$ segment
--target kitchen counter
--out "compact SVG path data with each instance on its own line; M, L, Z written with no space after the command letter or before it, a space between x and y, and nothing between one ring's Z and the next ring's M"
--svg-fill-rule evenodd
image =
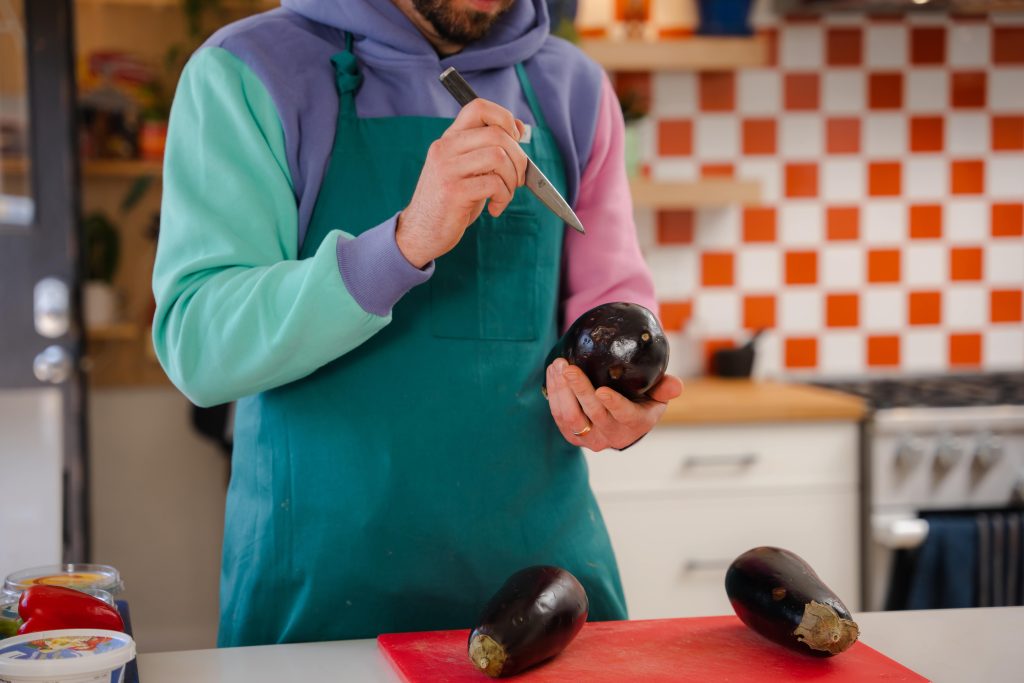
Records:
M1020 647L1020 634L1024 632L1024 607L961 610L863 613L854 617L861 627L864 642L936 682L1000 683L1024 680L1024 648ZM374 640L331 642L148 654L139 656L140 680L144 683L276 683L295 681L345 681L351 683L401 683L379 651Z
M674 424L739 423L781 421L818 421L829 420L858 421L863 418L867 409L864 401L859 397L836 391L808 385L738 379L698 378L684 381L685 389L682 395L670 403L661 424Z

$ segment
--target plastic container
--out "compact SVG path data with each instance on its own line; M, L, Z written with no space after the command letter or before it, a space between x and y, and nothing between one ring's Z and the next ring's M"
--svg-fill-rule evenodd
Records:
M66 587L80 590L89 589L104 591L114 597L125 589L117 568L107 565L79 563L43 566L22 570L8 575L4 583L3 592L7 596L17 595L33 585L46 585Z
M21 626L21 621L18 612L18 598L15 596L5 596L0 596L0 640L17 635L17 629Z
M0 641L0 683L122 683L126 664L136 657L135 641L127 634L114 631L87 629L67 629L35 633Z

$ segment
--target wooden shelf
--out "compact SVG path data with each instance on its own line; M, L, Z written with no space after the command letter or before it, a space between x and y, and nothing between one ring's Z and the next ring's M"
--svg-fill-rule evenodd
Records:
M86 336L89 341L132 341L138 338L141 329L133 323L127 322L124 322L96 328L88 328L86 331Z
M163 161L129 160L87 160L82 163L82 175L87 178L133 178L145 175L160 177L162 173ZM17 176L25 174L29 166L27 161L23 158L11 158L0 161L0 170L4 175Z
M631 190L634 206L667 209L680 209L755 204L761 202L761 191L760 182L753 180L738 180L727 178L709 178L688 182L661 182L640 178L631 180Z
M658 41L624 40L619 41L599 39L583 40L580 45L584 52L608 70L635 71L664 70L727 70L741 67L764 66L769 62L769 44L767 38L757 36L749 38L741 37L734 38L700 37Z

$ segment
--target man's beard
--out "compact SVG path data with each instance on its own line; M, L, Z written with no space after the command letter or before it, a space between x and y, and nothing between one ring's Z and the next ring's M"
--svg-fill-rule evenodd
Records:
M448 42L460 45L464 45L480 39L486 34L500 16L512 6L514 0L505 0L500 10L493 14L471 10L458 10L452 7L450 0L413 0L414 7L423 17L427 19L441 38Z

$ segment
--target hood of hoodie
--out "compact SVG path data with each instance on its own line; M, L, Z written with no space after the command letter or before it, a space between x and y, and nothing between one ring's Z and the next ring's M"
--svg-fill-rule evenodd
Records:
M466 46L460 53L443 58L439 57L427 39L391 0L282 0L282 6L313 21L352 33L360 59L370 63L395 66L411 63L452 66L463 72L470 72L507 67L526 60L534 55L541 47L548 34L549 19L545 0L516 0L510 9L499 18L483 38Z

